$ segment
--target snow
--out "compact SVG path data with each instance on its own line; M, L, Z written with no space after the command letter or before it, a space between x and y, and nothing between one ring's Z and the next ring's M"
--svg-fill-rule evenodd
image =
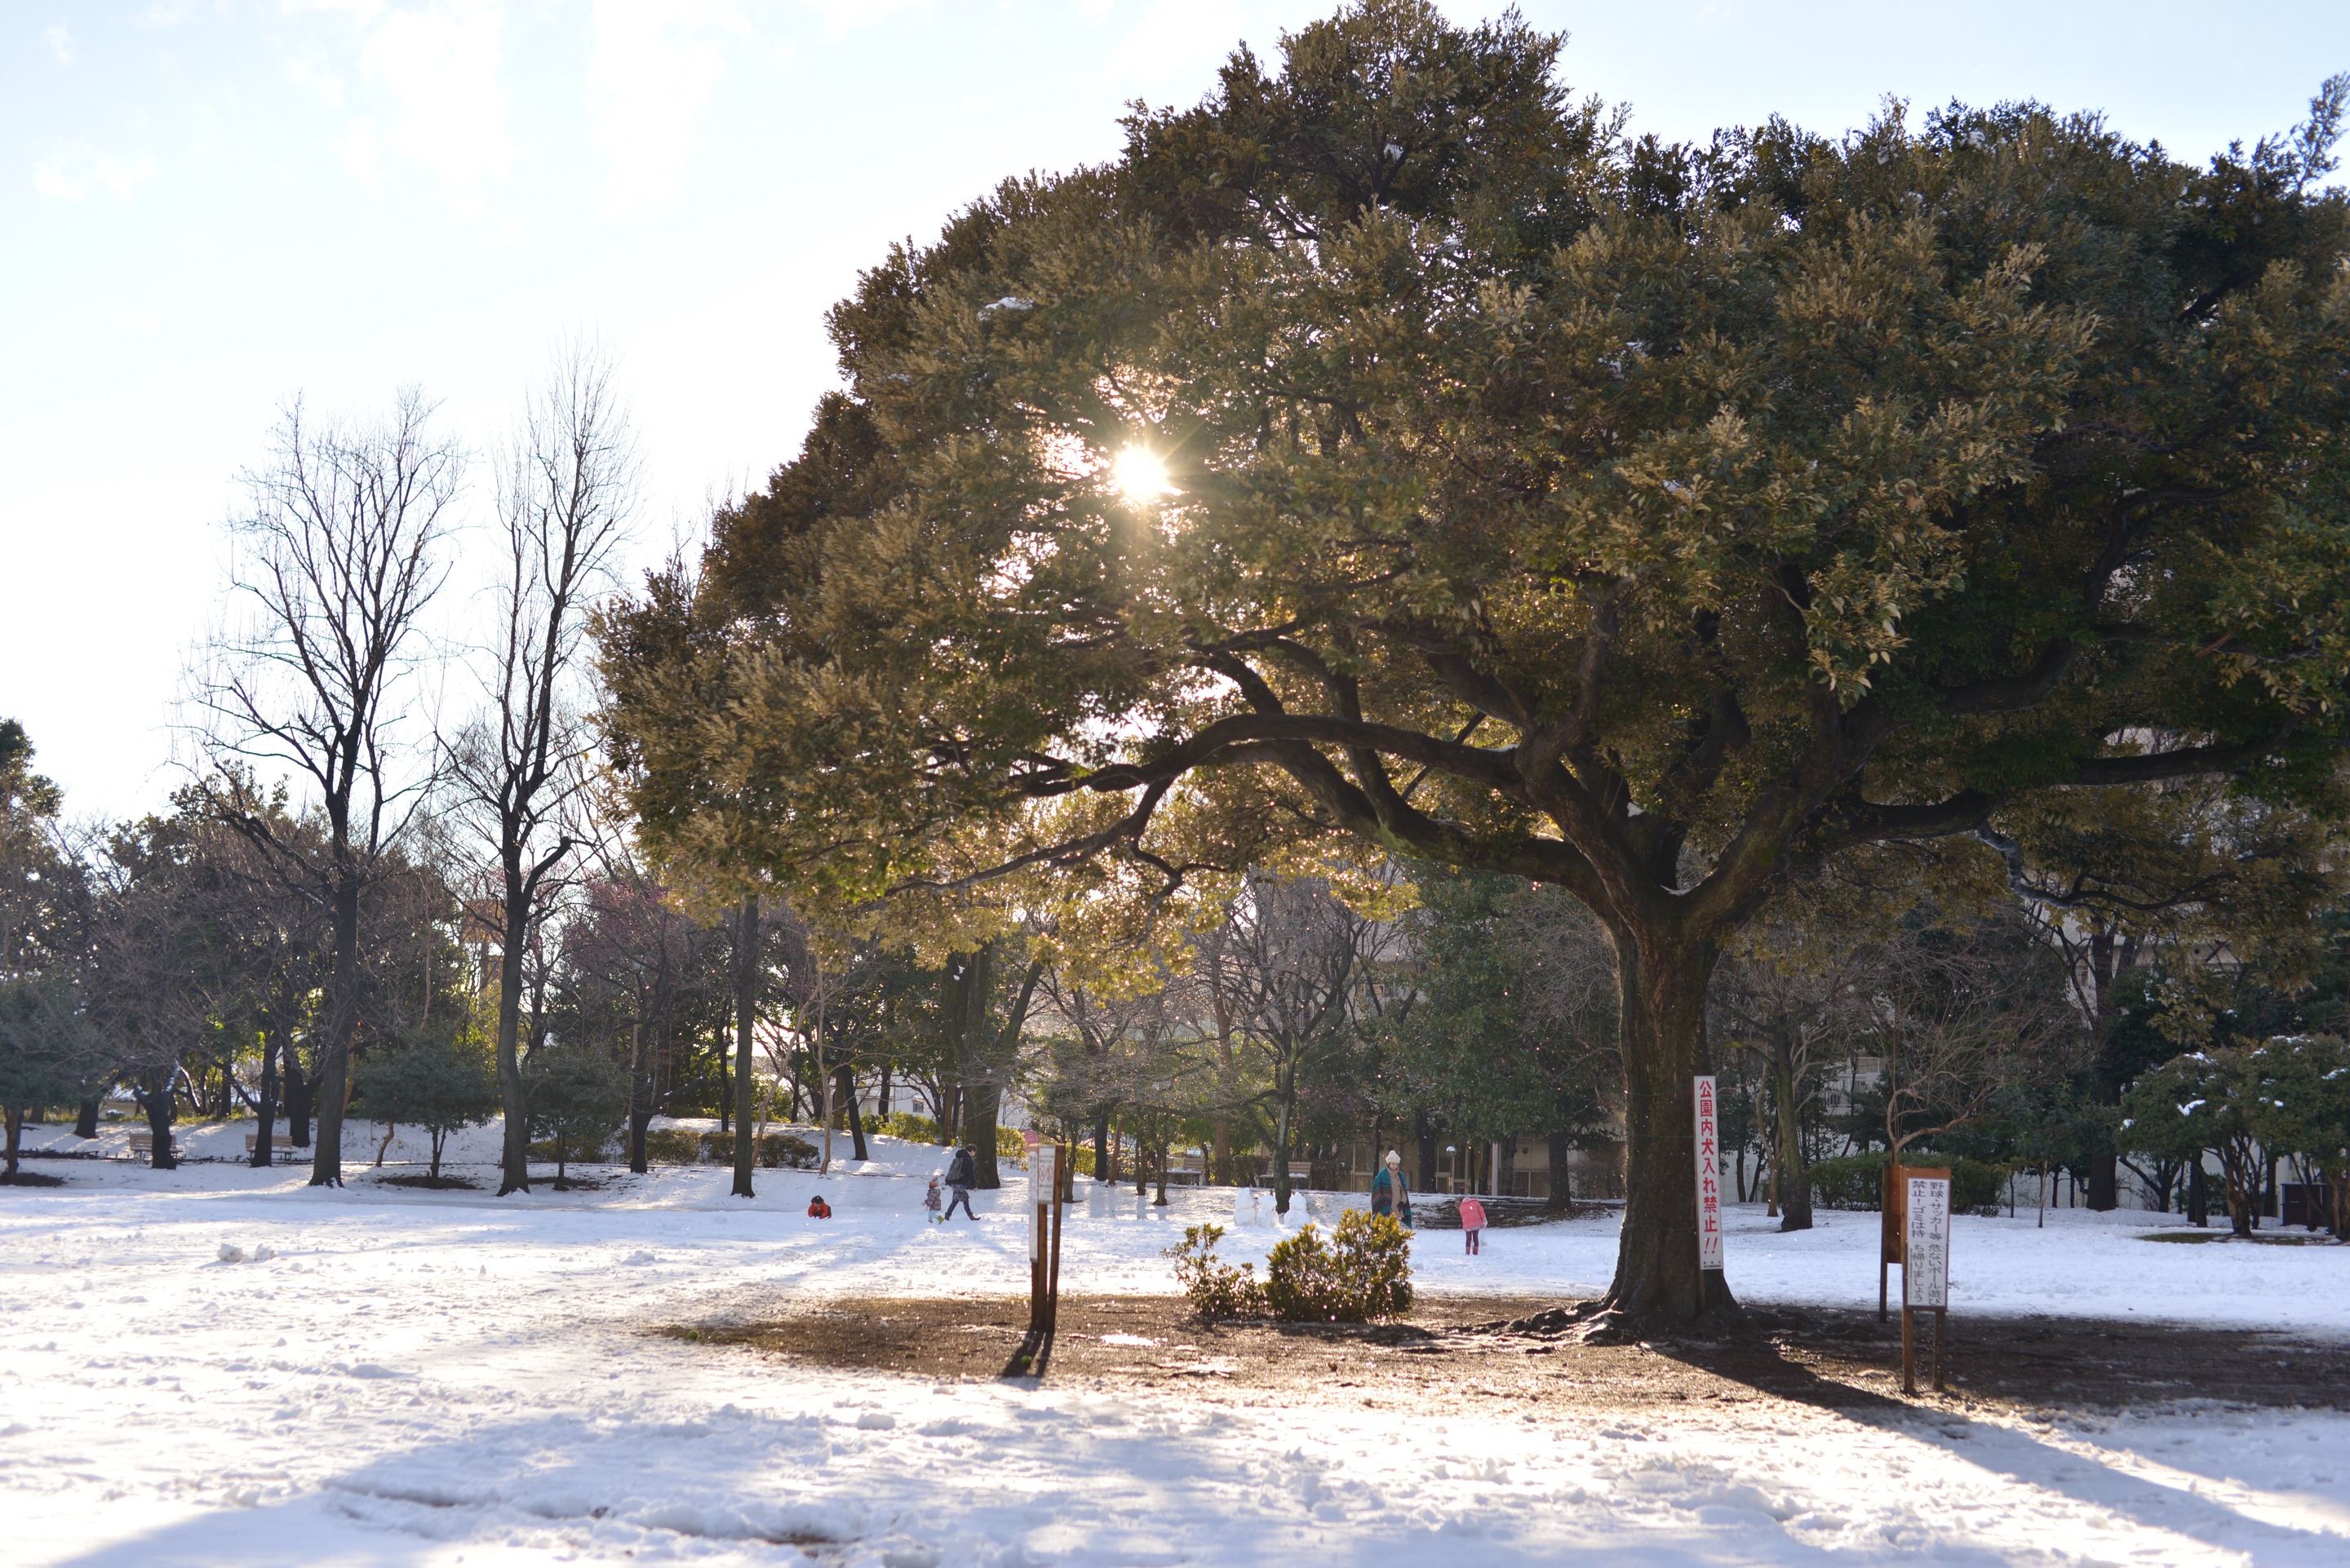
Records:
M650 1328L775 1310L811 1293L1017 1293L1026 1282L1024 1184L977 1197L979 1221L927 1224L919 1199L941 1151L882 1139L854 1172L759 1172L756 1200L732 1199L723 1168L597 1172L603 1189L511 1197L381 1187L368 1165L381 1133L352 1128L349 1187L311 1190L302 1168L234 1165L245 1127L182 1130L193 1163L160 1174L121 1160L35 1160L67 1188L0 1189L0 1531L10 1564L414 1564L650 1561L869 1565L1236 1563L1521 1564L1577 1557L1659 1564L1953 1562L2338 1564L2350 1559L2350 1417L2204 1406L2028 1422L1939 1408L1877 1415L1758 1400L1711 1410L1385 1413L984 1381L941 1382L815 1368L677 1342ZM2174 1218L2032 1213L1954 1223L1951 1291L1958 1312L2177 1318L2350 1335L2350 1248L2148 1243ZM1458 1232L1424 1232L1414 1262L1424 1292L1576 1295L1600 1287L1613 1267L1612 1220L1488 1231L1482 1257L1462 1257ZM1876 1216L1828 1213L1814 1232L1780 1237L1755 1209L1730 1210L1730 1278L1747 1301L1874 1305ZM1172 1288L1164 1249L1191 1223L1232 1224L1232 1191L1178 1192L1169 1211L1137 1205L1129 1189L1068 1218L1065 1289L1161 1293ZM495 1132L453 1139L457 1173L480 1176ZM1259 1256L1282 1232L1270 1225L1233 1228L1224 1251ZM33 1128L27 1143L79 1147L57 1129ZM837 1217L804 1218L817 1189Z

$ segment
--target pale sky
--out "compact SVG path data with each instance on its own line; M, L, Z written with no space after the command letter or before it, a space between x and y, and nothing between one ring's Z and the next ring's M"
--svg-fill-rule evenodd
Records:
M795 451L813 399L835 380L821 317L896 236L931 237L944 215L1014 172L1064 169L1114 153L1122 104L1196 102L1236 41L1274 57L1279 33L1328 11L1332 0L161 0L125 5L0 1L0 715L22 719L76 815L124 815L158 805L176 782L170 724L186 657L217 618L225 589L222 524L283 400L300 391L316 410L375 410L411 382L442 400L442 428L480 450L497 437L557 337L591 330L617 355L649 460L641 555L649 558ZM2350 67L2350 4L1777 4L1527 0L1528 20L1571 35L1562 72L1574 90L1630 104L1637 128L1683 140L1779 112L1823 132L1863 123L1888 92L1918 106L2021 97L2106 112L2116 129L2191 157L2293 124L2324 76ZM1461 20L1500 7L1448 4ZM474 515L490 493L477 466Z

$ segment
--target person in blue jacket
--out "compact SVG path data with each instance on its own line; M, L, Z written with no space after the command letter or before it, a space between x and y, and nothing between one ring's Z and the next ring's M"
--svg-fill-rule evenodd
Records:
M1385 1157L1384 1166L1374 1178L1371 1193L1371 1210L1374 1214L1391 1216L1408 1229L1412 1225L1409 1190L1399 1152L1391 1150Z

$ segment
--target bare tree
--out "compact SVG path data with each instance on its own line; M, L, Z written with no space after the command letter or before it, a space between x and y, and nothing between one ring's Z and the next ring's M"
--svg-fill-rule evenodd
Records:
M669 1069L676 1058L679 1036L712 980L706 957L720 940L716 929L684 914L633 858L608 845L596 873L586 884L579 916L566 922L561 941L561 980L571 1026L591 1033L626 1030L630 1079L627 1150L631 1170L647 1170L646 1134Z
M2078 1066L2086 1040L2061 962L2014 912L2003 912L1963 927L1918 925L1886 943L1869 977L1868 1029L1886 1063L1884 1120L1887 1149L1897 1165L1908 1147L1985 1117L2004 1095L2061 1076Z
M1290 1162L1295 1140L1300 1074L1346 1040L1355 985L1388 929L1348 909L1320 878L1288 878L1252 872L1222 926L1200 943L1198 965L1220 1028L1253 1049L1265 1075L1254 1103L1269 1115L1276 1211L1286 1213L1291 1204Z
M315 841L281 833L277 820L226 796L215 801L219 814L267 855L287 884L323 909L330 928L326 1031L316 1055L318 1125L311 1184L340 1185L342 1118L351 1044L359 1023L361 896L408 826L431 776L429 752L402 734L412 708L403 700L423 650L419 623L446 576L438 550L463 472L459 449L430 433L432 405L407 389L381 421L311 424L297 400L284 413L269 465L244 476L252 510L234 523L234 588L242 618L221 634L201 680L202 745L213 773L230 774L236 764L287 769L316 795L327 831Z
M451 748L450 772L485 847L494 855L501 957L495 1054L505 1126L500 1195L528 1189L527 1127L520 1059L521 975L536 927L560 888L565 863L584 840L566 821L591 777L587 763L592 741L578 691L590 598L608 583L613 555L622 543L633 501L639 464L627 419L614 394L609 362L587 344L575 343L560 353L547 383L530 399L518 441L501 469L498 497L505 572L497 591L496 640L484 663L484 710Z

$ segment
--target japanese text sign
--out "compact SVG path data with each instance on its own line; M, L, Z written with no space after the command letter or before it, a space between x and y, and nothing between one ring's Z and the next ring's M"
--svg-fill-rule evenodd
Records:
M1056 1198L1057 1160L1059 1146L1041 1143L1032 1153L1031 1165L1032 1223L1031 1261L1043 1260L1048 1231L1050 1207Z
M1943 1309L1948 1307L1948 1291L1950 1181L1946 1178L1912 1176L1907 1180L1905 1252L1903 1263L1903 1298L1905 1306Z
M1720 1189L1720 1137L1716 1081L1712 1075L1695 1077L1695 1119L1698 1235L1700 1270L1720 1271L1724 1267Z

